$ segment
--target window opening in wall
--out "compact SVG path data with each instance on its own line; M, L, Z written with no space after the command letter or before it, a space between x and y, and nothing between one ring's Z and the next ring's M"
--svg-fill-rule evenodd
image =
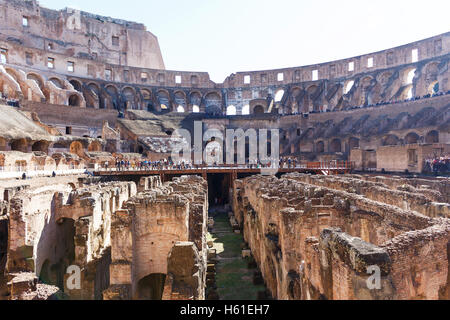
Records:
M416 69L411 70L408 74L407 79L407 83L405 84L412 84L413 82L414 76L415 78Z
M226 114L227 115L229 116L236 115L237 111L236 113L236 107L233 105L231 105L227 107Z
M53 43L48 43L47 46L48 51L49 50L53 50L54 48L54 47Z
M0 51L0 63L5 64L7 63L7 49L5 49L1 48Z
M142 72L141 75L141 81L144 82L144 83L148 81L148 74L144 72Z
M112 45L115 46L119 46L119 37L117 36L112 36Z
M22 20L22 24L24 27L28 27L29 25L29 21L28 17L24 16L23 16Z
M418 159L417 150L415 149L409 149L408 152L408 159L409 165L415 166L418 162Z
M47 64L48 68L53 69L54 69L55 63L55 59L50 57L48 57Z
M245 105L242 109L242 115L249 115L250 113L250 107L249 105Z
M275 95L275 102L277 102L277 103L281 101L284 95L285 91L283 90L278 90Z
M245 77L244 75L244 84L250 84L251 80L251 79L250 75L246 75Z
M374 65L374 61L373 57L369 57L371 58L368 58L367 66L368 68L372 68Z
M297 129L297 136L300 136L301 134L301 129Z
M66 133L67 135L71 135L72 133L72 127L66 127Z
M284 81L284 73L278 73L277 78L278 81Z
M182 80L181 76L180 75L176 75L175 78L175 83L177 84L181 84Z
M267 74L261 74L261 82L264 83L267 81Z
M161 83L165 81L165 77L164 74L158 74L158 82L159 82Z
M198 105L193 105L193 113L199 113L200 111L200 109Z
M177 109L177 112L180 113L184 113L185 111L184 107L181 105L179 105Z
M348 71L354 71L354 62L349 62L348 67Z
M26 62L28 65L32 65L33 64L32 57L32 53L26 52L25 54Z
M418 53L418 49L413 49L411 53L412 61L413 63L418 61L419 56Z
M312 79L313 81L317 81L318 79L318 70L313 70L312 73Z
M67 71L70 72L74 72L74 64L75 66L74 62L69 61L67 64Z
M112 70L110 69L105 69L105 79L107 80L111 80L112 78Z

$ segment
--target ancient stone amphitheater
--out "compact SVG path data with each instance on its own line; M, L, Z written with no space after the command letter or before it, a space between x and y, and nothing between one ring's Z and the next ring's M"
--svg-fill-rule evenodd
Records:
M294 300L450 299L450 70L450 33L366 55L309 66L231 74L223 83L213 83L206 72L166 71L157 39L144 25L70 9L56 11L41 7L36 0L0 0L0 300L189 300L226 299L253 286L258 295L243 298ZM202 122L201 134L209 131L278 129L281 165L275 175L261 175L261 167L248 164L249 141L245 145L247 162L236 166L159 162L170 158L175 132L181 128L195 136L195 122ZM205 149L221 140L209 137L199 146ZM229 260L243 268L227 268ZM274 145L275 136L269 136L268 146Z

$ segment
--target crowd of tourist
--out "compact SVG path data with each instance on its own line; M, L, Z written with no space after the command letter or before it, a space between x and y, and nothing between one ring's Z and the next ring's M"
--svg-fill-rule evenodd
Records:
M7 94L0 92L0 101L5 104L11 106L16 107L20 107L20 105L19 100L15 99L9 99Z
M447 155L439 157L431 157L425 160L425 162L424 167L425 165L424 171L429 173L431 172L435 174L435 175L444 173L450 173L450 154L447 154Z
M170 159L162 159L157 161L143 160L131 160L117 159L112 167L108 162L103 163L103 168L107 170L111 170L114 168L118 171L138 171L161 170L185 170L198 169L208 167L234 167L232 166L244 167L250 169L273 168L294 168L298 166L299 163L296 157L289 157L280 159L270 158L266 161L249 161L244 165L226 165L214 163L212 164L203 163L202 165L194 164L190 161L181 161L175 162Z

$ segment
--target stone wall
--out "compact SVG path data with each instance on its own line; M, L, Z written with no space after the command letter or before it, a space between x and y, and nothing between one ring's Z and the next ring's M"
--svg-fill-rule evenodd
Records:
M233 198L233 207L236 218L244 232L244 236L261 270L267 286L276 299L448 299L448 259L446 247L450 240L449 219L433 217L448 217L449 203L440 205L433 201L448 198L448 192L444 195L437 191L428 190L422 194L412 186L404 186L398 191L380 183L370 182L359 176L330 177L289 174L280 179L269 177L258 176L236 181ZM375 265L380 269L381 290L370 290L367 284L369 277L368 268ZM419 280L408 281L400 274L411 274ZM432 262L426 263L428 255L433 256Z
M112 263L110 269L110 288L104 292L104 299L168 299L175 296L198 300L204 299L204 285L206 278L206 259L207 255L206 236L208 203L206 182L201 178L193 176L185 176L161 185L159 178L150 177L141 179L139 187L142 192L128 201L121 210L116 211L112 220ZM190 260L186 265L180 265L179 261Z

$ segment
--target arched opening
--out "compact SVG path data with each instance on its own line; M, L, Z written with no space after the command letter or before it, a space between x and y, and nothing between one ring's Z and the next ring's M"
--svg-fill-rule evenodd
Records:
M49 143L46 141L36 141L32 146L32 151L39 151L43 152L48 153L48 151Z
M184 107L181 105L180 104L177 108L177 112L180 113L184 113L185 111Z
M407 75L406 84L413 84L413 81L416 73L416 69L413 69L409 71Z
M78 95L74 94L70 96L68 101L68 105L71 106L76 106L76 107L80 106L80 99Z
M135 92L131 87L127 87L122 91L124 99L126 109L135 109Z
M417 144L419 142L420 136L417 134L413 132L410 132L405 138L405 144Z
M227 107L227 109L226 113L228 116L232 116L236 115L236 107L233 105L231 105Z
M193 113L199 113L200 111L200 109L198 105L193 105L192 109Z
M316 153L324 153L325 150L324 143L323 141L319 141L318 143L317 141L316 148Z
M348 94L352 89L354 85L355 82L352 80L350 81L348 81L345 86L344 90L344 94Z
M349 150L351 150L356 149L360 147L360 140L358 138L352 137L349 140L348 145L349 143Z
M253 110L253 114L262 114L266 113L264 111L264 107L260 105L256 105L258 106L255 106Z
M205 101L206 111L208 114L208 110L213 110L212 108L213 106L217 113L217 109L219 110L219 114L222 114L222 107L221 109L222 103L222 99L220 95L216 92L210 92L212 93L208 93L205 97Z
M71 143L70 148L70 153L76 154L77 155L81 157L85 156L84 155L84 148L81 142L77 141L75 141Z
M389 146L398 145L400 141L398 137L394 135L388 135L388 136L384 138L383 142L383 146Z
M165 274L152 274L143 278L138 282L137 295L137 300L162 300L163 293L166 276Z
M82 90L82 86L80 82L76 80L71 80L69 81L72 86L73 86L75 90L81 92Z
M281 102L282 98L283 99L285 92L283 89L281 89L276 92L275 97L274 99L276 103Z
M93 141L93 142L89 144L88 149L89 152L100 152L102 151L102 147L101 143L97 141Z
M159 101L161 111L168 111L169 109L170 103L169 94L165 90L161 90L159 91L158 91L157 95L158 103Z
M111 107L116 110L118 110L120 109L119 98L119 92L115 86L111 85L110 85L106 87L106 91L109 96L111 97L112 101L112 105Z
M245 105L242 109L242 115L249 115L250 113L250 107L249 105Z
M435 130L433 130L428 133L425 138L425 142L429 144L435 143L439 143L439 132Z
M103 104L100 98L100 89L98 85L94 83L90 83L87 87L87 90L85 95L86 103L86 107L89 108L96 108L98 102L98 107L101 108Z
M31 73L27 75L27 79L35 81L41 90L42 90L44 83L44 82L41 76L38 75L33 73Z
M186 94L182 91L176 91L174 95L175 104L182 107L184 108L182 109L186 110L187 103L186 102ZM184 112L186 111L182 111Z
M57 78L50 78L49 81L54 84L57 88L61 89L65 89L63 81Z
M331 141L330 146L330 152L334 153L338 153L342 151L342 144L340 139L335 139Z
M11 150L14 151L19 151L24 153L28 152L28 144L26 140L27 139L20 139L16 140L13 140L10 145L11 145Z

